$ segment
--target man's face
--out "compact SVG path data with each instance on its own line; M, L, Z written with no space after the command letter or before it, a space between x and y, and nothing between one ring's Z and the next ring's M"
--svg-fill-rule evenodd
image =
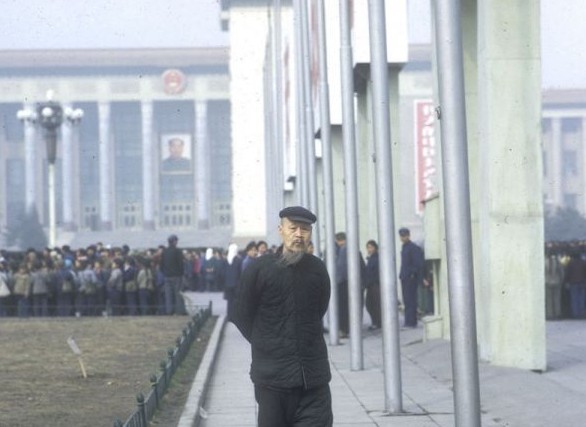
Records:
M408 235L400 235L400 239L402 243L405 243L409 241L410 240L410 236Z
M373 254L376 250L376 248L371 244L367 244L366 247L367 253L369 256Z
M183 156L184 144L182 140L176 139L174 139L169 142L169 149L170 157L175 158L180 158Z
M311 239L312 229L312 225L302 222L292 221L287 218L283 218L279 227L279 232L283 245L283 252L306 252Z

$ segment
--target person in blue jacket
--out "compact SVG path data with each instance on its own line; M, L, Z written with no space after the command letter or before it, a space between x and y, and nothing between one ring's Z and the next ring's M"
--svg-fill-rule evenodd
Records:
M424 258L422 249L410 240L410 230L406 228L400 228L399 233L400 239L403 243L401 253L401 264L399 277L401 282L404 310L404 327L411 328L417 327L417 295L418 287L422 281L424 270Z

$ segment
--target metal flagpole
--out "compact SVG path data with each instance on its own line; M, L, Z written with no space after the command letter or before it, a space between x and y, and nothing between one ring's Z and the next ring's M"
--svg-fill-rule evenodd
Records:
M306 148L307 162L307 178L309 193L309 208L318 216L317 188L316 161L315 154L315 134L311 74L311 61L309 37L309 30L307 1L301 1L300 5L302 36L304 83L305 123L307 150ZM313 228L313 241L316 256L321 257L319 226Z
M298 158L297 185L300 191L300 204L304 206L309 206L309 190L307 176L308 176L307 167L307 152L306 129L304 93L305 78L304 77L302 31L301 8L300 0L293 0L294 12L295 53L296 76L295 74L296 90L297 140L298 141L297 150Z
M276 166L273 168L277 182L275 196L279 197L279 201L276 205L280 207L283 203L283 141L283 137L282 90L281 45L281 18L281 0L273 0L273 10L272 19L273 23L272 40L272 87L273 117L274 121L273 126L273 138L272 145L275 149L274 152L276 159L273 159Z
M351 370L363 370L362 332L361 328L362 318L362 306L359 255L358 210L355 128L353 69L349 4L349 0L340 0L340 47L342 98L344 156L346 223L348 279L349 312L350 324Z
M326 263L331 282L331 294L329 308L329 337L331 345L337 345L339 341L338 332L339 328L338 317L338 291L336 285L335 256L336 256L334 210L333 179L333 168L331 142L331 133L327 63L327 50L326 27L324 0L317 0L318 43L319 47L319 77L320 99L320 116L322 151L324 199L325 241L325 247Z
M436 34L439 77L439 88L443 179L444 185L447 257L449 284L450 322L454 392L455 420L456 426L472 427L481 425L480 416L480 402L476 328L470 202L463 62L460 14L461 7L459 0L446 0L436 3Z
M376 151L375 168L376 172L378 233L380 250L380 274L384 377L385 381L385 410L394 413L402 412L402 392L397 285L396 279L397 275L395 261L396 257L394 232L395 228L394 219L392 177L391 142L388 71L385 17L385 6L383 0L369 0L369 26L371 61L373 126Z

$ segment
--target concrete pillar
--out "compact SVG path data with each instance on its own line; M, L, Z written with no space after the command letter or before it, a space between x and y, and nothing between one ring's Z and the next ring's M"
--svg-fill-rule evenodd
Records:
M400 142L402 133L400 126L400 97L399 75L403 66L390 66L388 75L389 83L389 105L391 142L391 156L393 176L393 207L394 223L398 230L401 226L400 210L399 204L407 202L404 200L400 200L401 188L400 174L401 156L401 146ZM401 244L400 238L395 238L395 254L400 256ZM389 230L392 232L397 236L397 230ZM399 300L401 292L398 292ZM400 266L397 263L396 267Z
M582 117L581 122L581 159L582 161L581 168L582 188L586 188L586 117ZM580 211L583 216L586 212L586 195L582 192L581 200L581 204Z
M232 53L230 61L232 120L232 181L233 199L232 204L234 237L241 241L266 236L266 181L265 160L263 83L262 79L268 33L268 17L266 3L258 6L246 5L242 2L233 2L230 11L230 44Z
M211 208L210 204L211 184L211 154L210 156L211 147L207 123L208 117L207 100L196 102L195 109L196 119L195 117L196 149L196 190L198 229L206 229L210 227L210 216Z
M37 203L36 180L36 152L35 148L36 140L36 134L35 121L33 117L27 117L22 119L24 128L24 151L25 173L25 210L30 213ZM35 111L34 105L30 104L23 104L23 111L27 111L31 113Z
M543 208L541 130L540 0L528 0L522 3L503 0L496 0L491 2L479 2L478 61L479 73L478 96L479 137L478 152L481 159L479 184L475 189L482 195L479 212L481 270L479 286L488 289L489 299L481 301L484 307L490 306L488 334L480 344L483 356L488 356L493 364L535 370L544 370L546 366L545 337L545 309L543 277Z
M466 120L468 149L468 161L470 188L476 188L480 182L480 164L482 160L479 149L478 130L478 9L478 0L463 0L461 14L463 39L463 47L466 110L467 114ZM480 201L483 193L471 190L470 195L471 221L471 228L473 243L473 263L475 290L475 301L477 309L476 313L478 342L482 342L484 338L489 336L488 329L489 321L488 308L479 309L487 296L484 289L478 284L481 283L480 275L482 259L479 244L481 244L479 217Z
M155 187L155 162L154 157L158 151L154 149L153 138L153 102L150 100L141 102L142 132L143 145L142 152L142 173L143 177L142 196L143 229L147 230L151 230L155 229L155 221L154 217L155 201L154 195Z
M74 140L74 129L75 125L72 121L65 119L61 127L62 151L61 149L62 157L61 169L62 175L61 183L62 187L62 213L63 229L66 231L72 231L76 228L74 223L73 214L73 200L75 176L73 172ZM64 109L68 107L71 108L71 105L63 105Z
M563 204L563 172L562 168L563 146L561 127L561 117L553 117L551 120L552 137L550 151L551 162L550 175L550 193L552 196L553 208L560 208Z
M377 212L376 196L375 167L374 159L375 155L372 107L372 81L369 70L365 70L359 82L355 81L356 99L357 97L356 112L357 117L356 126L357 130L356 147L357 178L358 194L358 206L360 206L359 227L359 235L360 249L365 257L365 245L368 240L373 239L378 241Z
M99 180L100 218L101 222L100 227L103 230L111 230L113 225L112 220L112 201L113 187L112 183L113 167L112 145L110 135L110 104L107 102L100 102L98 105L99 127Z

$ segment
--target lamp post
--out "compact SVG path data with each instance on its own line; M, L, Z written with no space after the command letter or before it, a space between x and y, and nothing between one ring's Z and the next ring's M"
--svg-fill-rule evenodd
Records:
M50 91L47 95L48 100L38 104L36 109L38 121L43 130L43 135L46 143L48 166L48 186L49 208L49 247L54 248L56 241L56 216L55 193L55 166L57 147L57 133L63 121L63 110L60 104L52 100Z

